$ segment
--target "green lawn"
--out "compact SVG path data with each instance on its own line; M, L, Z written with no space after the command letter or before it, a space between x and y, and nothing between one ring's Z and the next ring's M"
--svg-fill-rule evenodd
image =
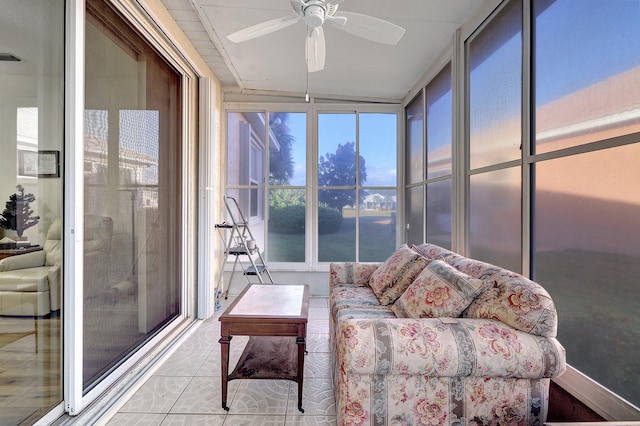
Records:
M383 261L396 250L395 232L395 224L390 211L365 210L360 212L360 261ZM343 213L344 221L338 233L319 235L318 240L319 262L344 261L355 261L355 237L356 233L355 228L356 224L354 209L345 209ZM269 232L269 250L268 261L304 262L305 258L305 246L304 235L280 234Z

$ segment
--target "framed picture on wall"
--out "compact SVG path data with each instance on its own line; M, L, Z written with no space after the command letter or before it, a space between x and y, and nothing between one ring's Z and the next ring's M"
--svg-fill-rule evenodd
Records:
M59 151L55 150L43 150L39 151L19 150L18 153L18 177L56 178L60 176Z

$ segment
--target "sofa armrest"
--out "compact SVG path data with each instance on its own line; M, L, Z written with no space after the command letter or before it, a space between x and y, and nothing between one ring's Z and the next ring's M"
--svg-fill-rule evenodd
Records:
M372 274L381 264L380 262L334 262L330 264L330 279L329 283L331 288L336 285L343 284L349 284L363 286L368 285L369 279Z
M555 338L536 336L517 330L496 320L457 318L426 318L420 319L402 318L364 320L343 320L337 324L338 367L344 374L383 375L404 374L434 377L459 377L468 376L535 379L557 377L566 369L564 349Z
M9 257L0 260L0 272L30 268L43 266L45 263L45 252L41 250L39 251L22 254Z

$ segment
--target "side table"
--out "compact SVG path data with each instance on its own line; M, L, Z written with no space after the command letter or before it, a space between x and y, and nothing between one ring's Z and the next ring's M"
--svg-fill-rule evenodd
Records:
M221 346L222 388L222 408L228 411L227 400L227 391L228 381L242 378L265 379L283 379L296 381L298 385L298 409L303 413L302 404L303 378L309 303L309 290L307 285L249 284L219 318L221 325L221 337L219 341ZM228 372L230 341L235 334L251 337L233 373ZM277 355L274 362L273 354ZM297 363L295 356L297 351Z
M0 250L0 260L9 257L17 255L29 253L43 250L42 246L35 245L37 246L23 247L25 248L3 249Z

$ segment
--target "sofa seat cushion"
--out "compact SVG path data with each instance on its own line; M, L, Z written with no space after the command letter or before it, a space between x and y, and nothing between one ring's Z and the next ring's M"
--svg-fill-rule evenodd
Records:
M369 307L363 306L358 306L354 307L346 307L343 309L338 310L335 318L337 322L354 319L368 319L391 318L395 318L394 314L389 307L383 306L373 306Z
M415 251L410 249L407 245L403 245L372 273L369 283L381 305L390 305L394 303L428 264L429 260Z
M330 311L333 318L335 319L338 311L347 307L379 307L381 306L376 296L371 288L367 286L347 285L335 285L331 291L329 300L330 306Z
M49 280L48 278L51 267L47 266L0 272L0 291L40 292L49 291Z
M484 289L485 282L467 275L441 260L433 260L420 274L394 304L391 309L397 317L423 318L428 317L458 317Z

